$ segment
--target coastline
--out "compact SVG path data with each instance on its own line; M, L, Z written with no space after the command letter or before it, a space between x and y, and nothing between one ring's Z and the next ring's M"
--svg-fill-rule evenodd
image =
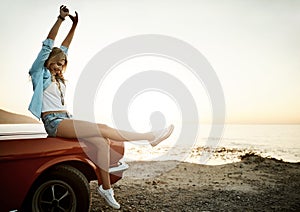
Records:
M124 177L113 186L115 192L115 196L121 205L121 211L217 211L221 210L226 211L290 211L295 211L300 208L300 163L293 163L285 162L272 158L267 158L252 153L241 156L241 162L228 163L221 165L204 165L184 162L172 161L155 161L129 162L130 168L124 173ZM97 183L91 181L92 204L91 211L112 211L98 195L95 190Z
M160 154L164 155L169 151L170 147L162 145L154 150L148 146L140 146L136 147L129 144L128 156L134 160L127 162L130 166L120 181L113 185L116 198L121 205L121 211L243 211L297 211L300 207L300 173L299 150L300 125L283 127L279 125L275 127L263 126L250 126L246 128L233 129L223 140L224 147L220 146L212 151L210 147L206 147L203 142L191 149L174 148L167 160L155 161L133 161L140 157L151 156L148 158L158 158ZM35 124L40 123L32 118L0 110L2 124L27 124ZM95 191L97 182L90 182L92 198L91 211L113 211ZM197 164L201 155L210 153L213 163ZM175 159L187 154L191 156L189 162L179 162ZM296 162L283 162L287 160ZM202 140L206 140L205 136Z

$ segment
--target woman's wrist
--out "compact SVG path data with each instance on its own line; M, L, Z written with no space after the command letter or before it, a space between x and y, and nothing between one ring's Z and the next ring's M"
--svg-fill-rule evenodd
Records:
M66 18L61 15L60 15L57 17L63 21L66 20L64 19Z

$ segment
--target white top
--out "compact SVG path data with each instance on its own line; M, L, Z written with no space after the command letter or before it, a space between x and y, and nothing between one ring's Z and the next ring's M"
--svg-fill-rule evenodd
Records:
M52 82L44 91L43 93L43 97L42 112L51 111L56 111L65 110L67 109L66 104L67 103L62 104L61 95L61 93L56 82ZM59 82L63 96L64 99L65 97L66 86L61 82Z

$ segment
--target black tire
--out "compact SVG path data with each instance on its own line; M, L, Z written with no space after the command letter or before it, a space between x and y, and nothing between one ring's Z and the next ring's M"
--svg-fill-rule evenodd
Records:
M52 169L39 179L33 188L30 197L26 203L28 211L37 212L60 212L65 211L72 212L83 211L81 212L89 211L90 207L90 189L89 184L87 180L83 174L77 169L67 165L60 165Z

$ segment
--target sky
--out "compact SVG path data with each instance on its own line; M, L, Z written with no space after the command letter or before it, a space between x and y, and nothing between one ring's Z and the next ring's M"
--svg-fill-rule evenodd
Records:
M0 14L1 34L0 44L1 48L0 55L1 61L0 108L12 112L24 114L33 117L27 109L32 95L32 87L28 72L42 44L59 13L58 7L63 4L68 6L72 15L76 9L79 15L79 23L67 57L69 61L66 77L68 81L67 88L68 92L67 101L71 111L75 88L83 69L95 54L107 46L121 39L136 35L151 34L159 34L175 37L191 45L204 55L214 69L223 88L226 106L226 123L300 124L300 12L300 2L293 0L233 0L223 1L219 0L209 1L194 0L178 1L141 0L85 1L78 0L66 1L47 1L19 0L1 2ZM174 61L149 56L137 58L125 62L117 67L108 78L106 109L95 112L99 121L109 121L111 114L111 106L110 102L114 95L110 83L116 86L131 74L130 70L149 70L153 69L176 73L193 93L202 121L211 121L212 112L210 102L203 86L194 79L178 64ZM173 100L160 93L150 93L136 97L131 105L129 115L130 119L137 122L152 111L159 110L176 119L180 119L180 112ZM71 26L71 21L67 19L63 24L56 39L56 46L59 46ZM96 107L104 103L95 98ZM152 102L159 99L159 107ZM130 74L127 76L121 75L118 71Z

